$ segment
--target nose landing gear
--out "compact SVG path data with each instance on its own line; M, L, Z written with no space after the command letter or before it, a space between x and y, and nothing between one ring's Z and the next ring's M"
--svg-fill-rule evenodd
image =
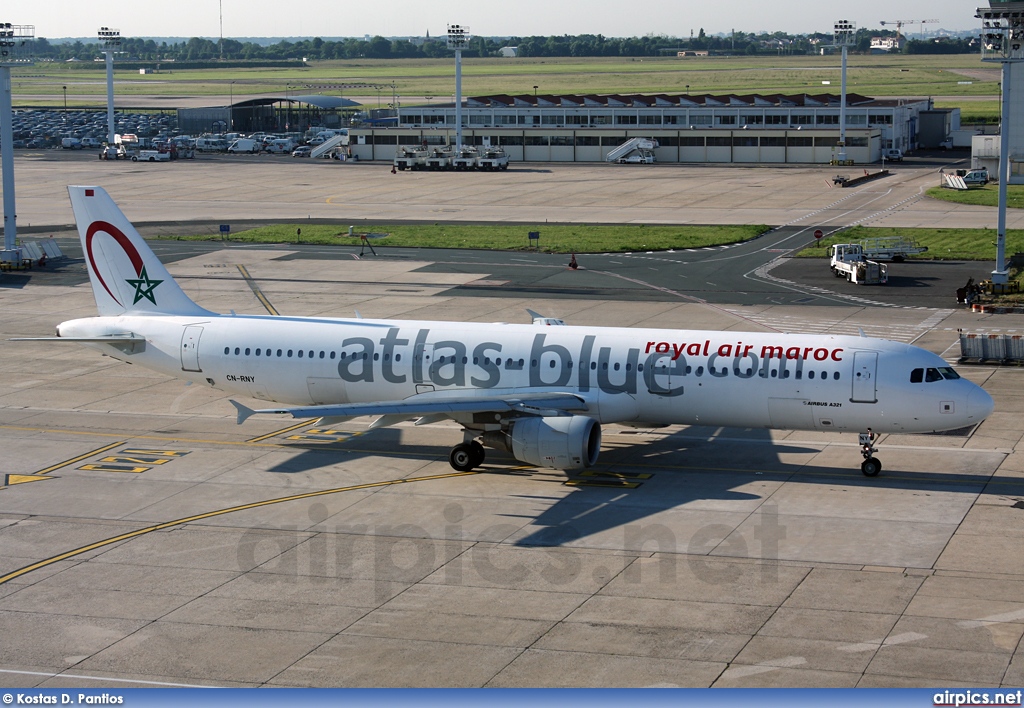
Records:
M880 473L882 466L879 460L873 456L878 450L873 444L875 439L875 435L869 427L867 431L859 434L859 440L860 450L864 460L861 466L862 473L868 477L875 477Z

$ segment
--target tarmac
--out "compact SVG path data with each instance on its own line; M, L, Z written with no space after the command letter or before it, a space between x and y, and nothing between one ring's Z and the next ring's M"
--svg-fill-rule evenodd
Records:
M1019 688L1024 682L1024 438L1022 369L979 364L957 369L993 394L997 411L976 429L932 436L888 435L880 440L881 477L862 477L856 438L839 434L675 426L659 430L607 426L600 464L585 476L533 469L491 450L483 469L456 474L446 460L462 433L452 424L367 430L364 420L328 428L283 419L236 421L225 395L110 360L73 344L4 342L0 372L0 440L4 446L0 515L0 686L962 686ZM105 185L133 221L293 218L300 211L393 218L502 219L589 214L589 219L713 222L733 203L757 223L839 223L859 219L949 224L976 218L914 195L935 175L914 166L857 190L834 190L822 184L825 168L629 169L539 166L495 175L391 174L379 165L347 165L269 158L129 166L47 156L18 159L19 223L59 226L71 220L63 185L83 181ZM848 299L816 305L672 298L649 300L561 296L557 290L484 295L465 289L493 277L493 267L401 258L310 257L285 248L207 246L174 253L169 269L198 303L214 311L265 312L266 301L283 314L525 322L526 307L576 324L821 332L857 330L913 343L957 361L957 330L1024 333L1022 315L985 315L947 307L884 307ZM0 329L6 337L50 335L58 321L95 314L91 289L69 269L1 279ZM545 282L558 286L581 273L555 269ZM238 267L243 266L266 300L260 301Z

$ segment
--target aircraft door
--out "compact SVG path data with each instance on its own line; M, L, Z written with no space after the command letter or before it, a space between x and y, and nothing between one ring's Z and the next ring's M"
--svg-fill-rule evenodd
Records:
M852 389L851 402L858 402L873 403L877 402L876 387L877 360L878 356L877 352L857 351L854 355Z
M204 327L192 325L184 328L181 344L181 363L183 371L202 372L199 362L199 341Z

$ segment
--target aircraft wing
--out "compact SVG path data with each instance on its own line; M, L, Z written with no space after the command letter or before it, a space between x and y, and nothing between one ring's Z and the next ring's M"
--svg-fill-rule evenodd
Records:
M335 422L345 419L363 416L382 416L370 427L378 427L417 417L433 416L446 417L450 414L460 414L518 412L535 415L567 415L574 411L585 411L590 408L582 397L568 392L548 392L485 396L441 397L433 396L415 396L399 401L323 405L262 409L254 410L233 400L229 400L238 411L237 421L240 425L253 414L288 414L295 418L328 418Z

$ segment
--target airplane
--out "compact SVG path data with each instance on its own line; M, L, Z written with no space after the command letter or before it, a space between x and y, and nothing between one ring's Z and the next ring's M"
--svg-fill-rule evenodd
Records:
M960 376L938 355L908 344L862 336L570 326L557 319L537 316L532 324L489 323L217 314L198 306L183 291L107 193L99 186L68 186L99 316L60 322L50 341L79 342L114 358L204 386L277 404L256 410L232 399L239 425L255 414L282 414L334 424L361 416L376 416L370 429L412 420L419 425L451 420L463 427L463 441L450 449L449 462L454 469L467 472L484 464L486 448L500 449L528 465L571 471L596 465L601 451L601 426L614 423L636 426L694 425L858 433L863 474L874 478L881 470L874 441L879 433L930 433L977 425L993 412L994 402L985 390Z

